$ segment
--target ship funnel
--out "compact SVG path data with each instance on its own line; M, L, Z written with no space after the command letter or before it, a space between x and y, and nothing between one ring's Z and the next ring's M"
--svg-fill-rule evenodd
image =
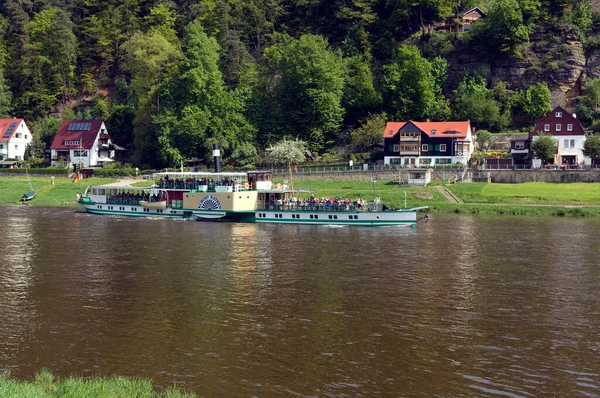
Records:
M219 173L220 171L220 148L218 144L213 144L213 149L214 167L215 173Z

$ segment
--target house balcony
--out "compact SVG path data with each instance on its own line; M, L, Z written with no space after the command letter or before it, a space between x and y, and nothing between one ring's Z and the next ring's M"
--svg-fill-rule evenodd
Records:
M55 156L50 159L53 161L63 161L68 163L72 160L71 159L70 157L60 156Z
M416 136L417 137L407 136L400 136L400 142L416 142L420 140L420 137Z
M511 149L511 154L527 154L529 151L529 149Z
M419 156L419 151L403 151L399 153L399 156Z

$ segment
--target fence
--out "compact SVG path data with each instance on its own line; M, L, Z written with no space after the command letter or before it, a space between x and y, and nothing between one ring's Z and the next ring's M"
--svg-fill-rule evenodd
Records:
M407 171L411 169L431 169L440 170L444 169L449 170L462 170L465 165L433 165L425 167L417 167L409 165L389 165L366 164L359 166L316 166L304 167L293 169L293 174L318 174L341 173L359 173L383 171ZM274 175L289 175L289 169L285 168L272 168L271 170Z

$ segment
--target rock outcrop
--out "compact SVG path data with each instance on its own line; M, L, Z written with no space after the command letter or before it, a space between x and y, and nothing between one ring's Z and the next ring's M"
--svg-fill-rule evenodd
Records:
M488 80L493 85L500 81L506 82L509 90L521 90L539 82L546 82L551 90L553 106L561 105L569 110L573 105L571 100L581 94L582 82L585 77L600 77L600 51L591 55L587 62L581 42L572 28L566 26L549 28L541 25L531 34L529 45L522 49L519 55L505 53L492 59L465 48L457 48L450 56L449 81L450 85L456 87L463 73L470 70L479 70ZM590 65L593 69L588 71Z

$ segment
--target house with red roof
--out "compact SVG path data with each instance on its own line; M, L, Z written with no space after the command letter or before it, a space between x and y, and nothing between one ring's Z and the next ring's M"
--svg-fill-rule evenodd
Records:
M406 122L387 122L384 134L384 164L398 164L413 167L432 167L436 165L448 165L458 163L467 164L474 150L473 138L470 121L438 122L423 122L410 121Z
M545 135L549 135L557 142L556 151L553 162L556 165L562 165L574 167L581 165L591 165L591 159L584 156L582 152L586 137L586 133L584 128L576 116L569 113L563 108L558 106L538 121L526 140L520 139L511 140L511 152L516 164L527 164L531 160L534 167L540 167L542 162L538 159L534 158L530 152L530 144L535 141L538 137Z
M23 160L26 147L32 140L32 135L24 120L14 118L12 119L0 119L0 160L10 159Z
M102 120L63 120L50 147L51 151L51 166L78 165L82 165L82 167L101 167L106 164L114 161L115 149L121 149L112 143L111 138L107 131L105 124Z

